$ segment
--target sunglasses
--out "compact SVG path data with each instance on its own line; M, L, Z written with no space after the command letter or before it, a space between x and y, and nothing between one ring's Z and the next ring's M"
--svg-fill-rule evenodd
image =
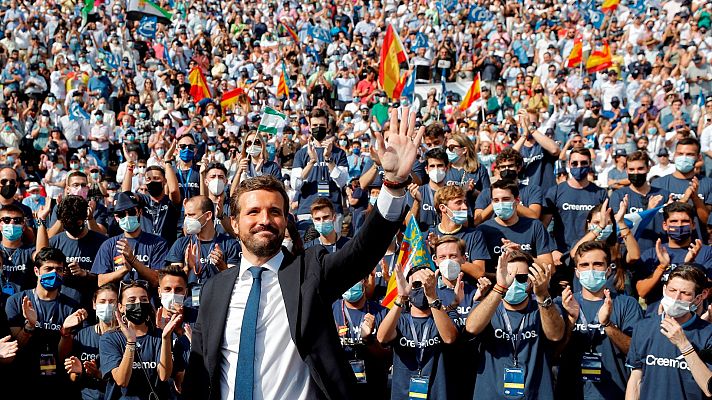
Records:
M580 162L576 161L572 161L571 164L572 167L585 167L590 165L591 164L587 161L582 161Z
M115 215L120 219L121 219L127 216L136 216L138 212L136 208L134 208L127 210L123 211L119 211L115 212Z
M190 150L195 150L196 146L197 145L191 144L181 144L177 147L182 150L186 149L186 148Z
M149 288L149 284L147 280L138 280L120 281L119 290L119 298L121 297L121 293L126 289L137 286L143 288L148 292Z
M24 224L26 218L22 217L2 217L1 219L0 217L0 221L6 224L14 223L15 224Z
M0 185L4 186L9 185L15 185L17 181L13 179L7 180L9 179L4 179L0 180Z
M247 147L254 145L252 144L260 146L261 145L261 141L259 140L249 141L249 140L245 142L245 143Z
M464 147L460 145L449 145L446 147L450 152L454 151L454 149L458 149Z
M517 274L515 275L515 279L518 283L522 284L527 282L528 278L528 274L524 273L526 274Z

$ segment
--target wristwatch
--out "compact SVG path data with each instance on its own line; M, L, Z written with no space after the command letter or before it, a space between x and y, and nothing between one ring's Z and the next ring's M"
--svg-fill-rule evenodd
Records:
M430 308L441 309L442 305L442 301L438 298L439 299L436 299L432 302L428 304Z
M553 305L553 301L551 297L552 296L547 296L544 300L543 302L538 302L538 305L544 308L548 308L552 306Z

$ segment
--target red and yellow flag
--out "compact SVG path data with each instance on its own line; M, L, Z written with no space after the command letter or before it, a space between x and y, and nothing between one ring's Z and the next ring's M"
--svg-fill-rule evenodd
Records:
M297 45L299 45L299 41L298 36L295 30L292 28L285 22L281 19L279 19L279 23L283 26L288 35L292 38Z
M620 1L621 0L604 0L602 6L601 5L601 10L605 12L612 12L616 10Z
M604 42L603 49L599 50L594 50L589 56L586 62L586 68L589 73L593 73L601 71L606 69L612 66L612 56L610 52L609 46L607 42Z
M477 100L481 98L481 84L479 72L474 78L470 88L464 97L460 105L460 110L466 110Z
M289 92L288 81L289 79L286 73L286 67L283 61L282 63L282 67L279 78L277 89L277 96L278 98L282 95L289 98Z
M407 64L408 60L404 47L397 33L391 24L389 25L385 35L381 51L379 70L379 83L389 98L394 99L399 99L407 80L406 74L407 68L401 68L401 64Z
M220 104L223 109L226 109L231 107L238 102L241 98L241 96L247 96L243 88L236 88L231 90L224 93L221 98Z
M571 52L568 57L567 67L572 68L577 66L583 62L582 42L581 37L577 35L577 36L574 40L573 48Z
M190 72L188 78L190 85L191 83L190 93L194 100L198 102L204 98L211 98L211 94L205 78L201 69L196 66Z

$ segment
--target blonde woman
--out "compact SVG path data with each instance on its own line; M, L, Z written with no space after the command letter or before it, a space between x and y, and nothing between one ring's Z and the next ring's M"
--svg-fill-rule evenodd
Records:
M272 175L276 177L281 181L282 177L281 168L274 162L267 160L267 139L262 135L253 131L247 135L241 153L238 170L232 183L231 190L233 190L244 180L251 177L266 175Z
M468 192L475 190L477 193L490 186L490 181L488 171L480 164L475 145L465 134L459 133L455 133L446 143L446 152L451 165L451 174L449 181L455 181L454 178L458 178L457 184L465 187Z

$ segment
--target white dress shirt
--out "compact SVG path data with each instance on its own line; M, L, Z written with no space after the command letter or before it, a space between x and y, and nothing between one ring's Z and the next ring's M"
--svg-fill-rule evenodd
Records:
M280 252L260 267L267 268L262 274L260 305L256 327L255 350L255 382L253 394L254 400L271 399L304 400L314 398L316 389L310 382L310 375L308 367L299 354L296 345L291 338L289 321L278 277L278 271L285 256ZM221 347L221 377L220 381L222 398L228 400L234 399L235 382L239 350L242 319L252 284L252 274L247 270L253 265L243 257L240 264L240 273L233 290L227 315L226 326ZM405 205L405 196L395 197L384 187L378 196L377 205L380 212L387 220L396 221L400 216Z

